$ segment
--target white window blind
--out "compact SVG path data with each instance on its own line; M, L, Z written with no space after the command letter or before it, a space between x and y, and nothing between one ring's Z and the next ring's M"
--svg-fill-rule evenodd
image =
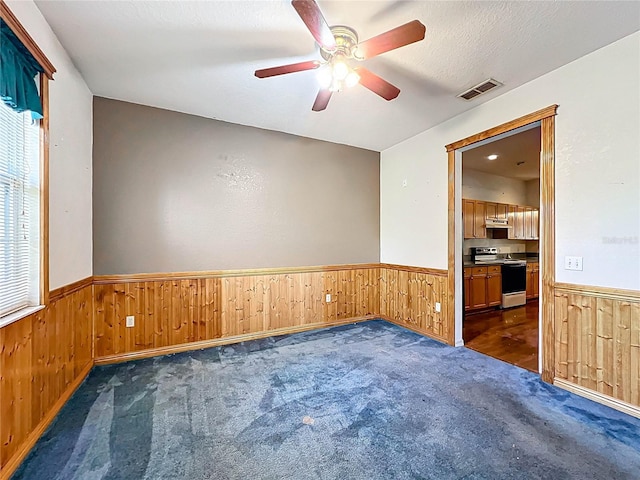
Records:
M0 317L29 306L39 305L40 273L40 245L39 138L39 123L32 121L31 112L17 113L0 101Z

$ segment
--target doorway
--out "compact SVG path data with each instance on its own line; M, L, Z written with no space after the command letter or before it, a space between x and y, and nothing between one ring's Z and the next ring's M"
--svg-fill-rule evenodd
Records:
M555 164L555 117L558 105L552 105L546 108L447 145L449 178L448 199L449 208L448 223L449 227L448 244L448 309L455 314L450 320L453 324L450 342L456 345L463 345L463 320L464 316L463 293L463 286L462 183L462 150L471 145L480 146L505 134L539 122L541 135L540 172L540 202L539 219L540 225L539 236L540 240L539 261L539 362L537 371L541 373L542 379L547 382L552 382L555 374L554 349L555 341L553 307L553 287L555 279L555 217L554 212Z
M462 237L463 285L462 299L463 303L463 339L465 347L534 372L539 372L539 234L541 122L535 122L528 125L462 148L462 230L456 234Z

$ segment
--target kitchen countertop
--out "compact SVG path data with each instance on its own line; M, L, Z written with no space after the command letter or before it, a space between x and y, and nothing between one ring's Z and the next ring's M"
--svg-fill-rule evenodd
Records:
M482 265L476 265L474 262L470 261L464 261L463 263L463 267L487 266L491 266L486 264ZM524 259L527 263L539 263L539 257L528 257ZM494 264L492 265L502 265L498 263Z

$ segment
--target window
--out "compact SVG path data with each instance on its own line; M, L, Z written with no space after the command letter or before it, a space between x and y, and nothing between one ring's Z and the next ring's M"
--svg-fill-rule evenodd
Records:
M4 326L47 304L49 299L48 262L48 104L49 81L53 79L55 69L3 0L0 0L0 326Z
M40 305L40 208L39 121L33 119L30 111L18 113L0 101L0 317L11 313L26 307Z

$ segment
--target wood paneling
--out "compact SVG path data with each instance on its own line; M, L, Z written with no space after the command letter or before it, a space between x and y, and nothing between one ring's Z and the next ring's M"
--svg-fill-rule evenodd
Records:
M117 357L134 352L162 349L173 346L292 328L314 325L318 327L343 320L370 317L378 313L380 301L379 282L380 268L377 264L361 266L318 267L294 269L261 270L258 274L240 274L236 272L217 272L210 276L196 274L191 278L186 278L185 274L169 275L164 279L157 273L148 280L126 275L126 281L107 283L111 277L96 277L95 296L96 331L95 344L96 360L110 358L115 361ZM130 328L124 327L127 315L135 315L135 326ZM326 302L326 294L331 294L331 302Z
M624 292L617 298L611 289L604 289L600 294L597 287L565 286L555 287L555 330L557 334L555 345L555 377L562 380L616 399L631 405L640 406L640 293Z
M448 276L446 271L435 274L390 267L382 267L380 274L380 316L392 322L431 337L448 342L450 337L452 325L448 323L447 296ZM441 312L436 312L436 302L440 303Z
M2 468L0 478L8 477L28 452L43 431L92 366L92 287L90 283L63 296L59 295L44 309L0 329L0 464Z

